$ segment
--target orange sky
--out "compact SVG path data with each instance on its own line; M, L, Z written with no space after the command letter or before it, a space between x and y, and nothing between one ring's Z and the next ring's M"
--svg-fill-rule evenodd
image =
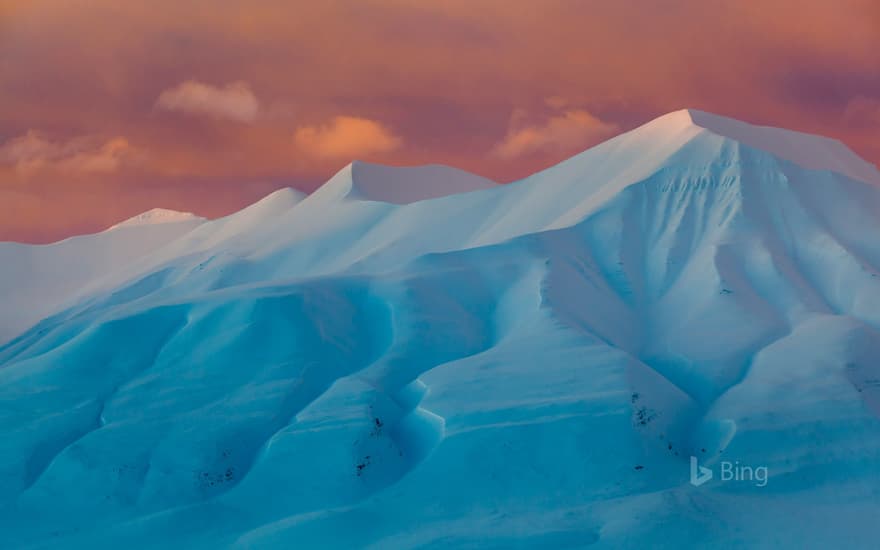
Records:
M231 212L283 185L311 190L353 158L391 164L446 163L503 181L519 178L668 111L690 106L746 120L839 137L871 162L880 163L880 6L876 0L541 0L353 0L349 1L213 0L0 0L0 240L46 241L101 228L156 205L214 216Z

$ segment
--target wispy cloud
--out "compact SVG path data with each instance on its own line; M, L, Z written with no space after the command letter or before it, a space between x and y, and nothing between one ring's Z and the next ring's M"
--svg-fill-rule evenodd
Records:
M192 80L188 80L172 88L163 91L156 101L156 106L161 109L214 118L232 120L240 122L253 122L257 117L259 110L259 101L246 82L239 81L230 83L223 86L215 86Z
M359 156L394 151L401 147L403 141L388 128L376 121L365 118L346 116L336 116L327 124L319 126L304 126L297 129L294 136L295 145L300 150L311 156L319 158L338 158L353 159Z
M537 152L565 152L585 148L620 131L616 124L605 122L585 110L571 109L548 117L542 123L529 125L522 123L526 116L525 111L514 111L507 134L492 150L493 155L507 159L518 157ZM558 98L554 98L553 106L565 106Z
M139 156L136 150L124 137L117 137L107 140L101 140L88 136L81 136L65 141L52 141L38 132L30 130L24 134L6 141L0 148L0 163L12 166L20 173L26 175L42 169L54 169L62 172L85 173L110 173L116 171L124 163Z

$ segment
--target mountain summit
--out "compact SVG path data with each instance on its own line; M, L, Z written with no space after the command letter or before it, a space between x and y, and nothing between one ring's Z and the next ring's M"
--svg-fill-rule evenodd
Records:
M836 141L687 110L671 113L520 181L503 186L447 167L392 168L353 162L307 198L285 190L227 218L192 224L161 224L83 237L44 247L0 245L0 264L22 266L0 276L0 293L21 298L6 316L0 358L0 532L9 546L60 547L105 545L150 548L172 539L192 548L382 547L475 546L494 539L502 546L557 547L760 546L779 539L800 547L836 547L844 525L850 546L869 547L877 542L873 519L880 513L880 277L880 189L877 171ZM733 462L767 474L765 481L720 475ZM689 484L691 463L717 474ZM128 255L106 255L107 243ZM175 230L148 240L160 226Z
M155 208L130 218L111 227L110 229L115 229L121 227L128 227L142 225L148 225L166 223L174 223L186 221L205 221L201 218L190 212L183 212L160 208Z
M668 117L688 117L693 124L715 134L732 139L752 148L763 150L776 156L812 170L825 170L839 173L851 178L880 185L880 173L875 166L862 159L840 141L819 136L772 127L751 125L737 120L695 110L690 109L666 115L656 122Z
M361 161L353 161L342 169L313 194L313 200L319 198L343 198L399 204L406 204L449 195L490 188L496 186L495 182L455 168L441 165L432 165L405 167L394 167L368 163Z

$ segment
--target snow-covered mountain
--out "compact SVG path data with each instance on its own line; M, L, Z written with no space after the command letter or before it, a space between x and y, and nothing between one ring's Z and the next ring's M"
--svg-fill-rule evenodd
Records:
M671 113L519 182L502 185L446 167L392 168L352 162L309 197L284 189L229 217L211 221L162 215L172 223L132 225L43 247L0 244L0 294L4 303L0 365L0 546L249 548L580 547L874 547L880 496L880 173L837 141L686 110ZM699 487L689 483L692 456L715 477Z
M156 209L125 221L97 234L73 237L50 245L28 245L0 241L0 295L2 302L0 309L0 342L4 342L45 317L63 308L65 304L107 273L111 273L186 235L206 220L184 213Z
M155 208L130 218L112 226L108 230L113 230L122 227L176 223L188 221L205 221L204 219L189 212L182 212L160 208Z

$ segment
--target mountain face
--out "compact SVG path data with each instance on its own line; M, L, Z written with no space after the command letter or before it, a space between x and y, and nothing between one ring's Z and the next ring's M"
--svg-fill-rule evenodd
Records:
M227 218L124 227L47 246L0 244L0 295L5 303L0 364L0 535L4 547L154 547L169 543L188 548L643 547L874 547L880 493L880 173L837 141L691 111L668 114L524 180L503 186L445 167L394 168L352 163L309 197L283 190ZM696 486L688 481L707 467L714 477Z

